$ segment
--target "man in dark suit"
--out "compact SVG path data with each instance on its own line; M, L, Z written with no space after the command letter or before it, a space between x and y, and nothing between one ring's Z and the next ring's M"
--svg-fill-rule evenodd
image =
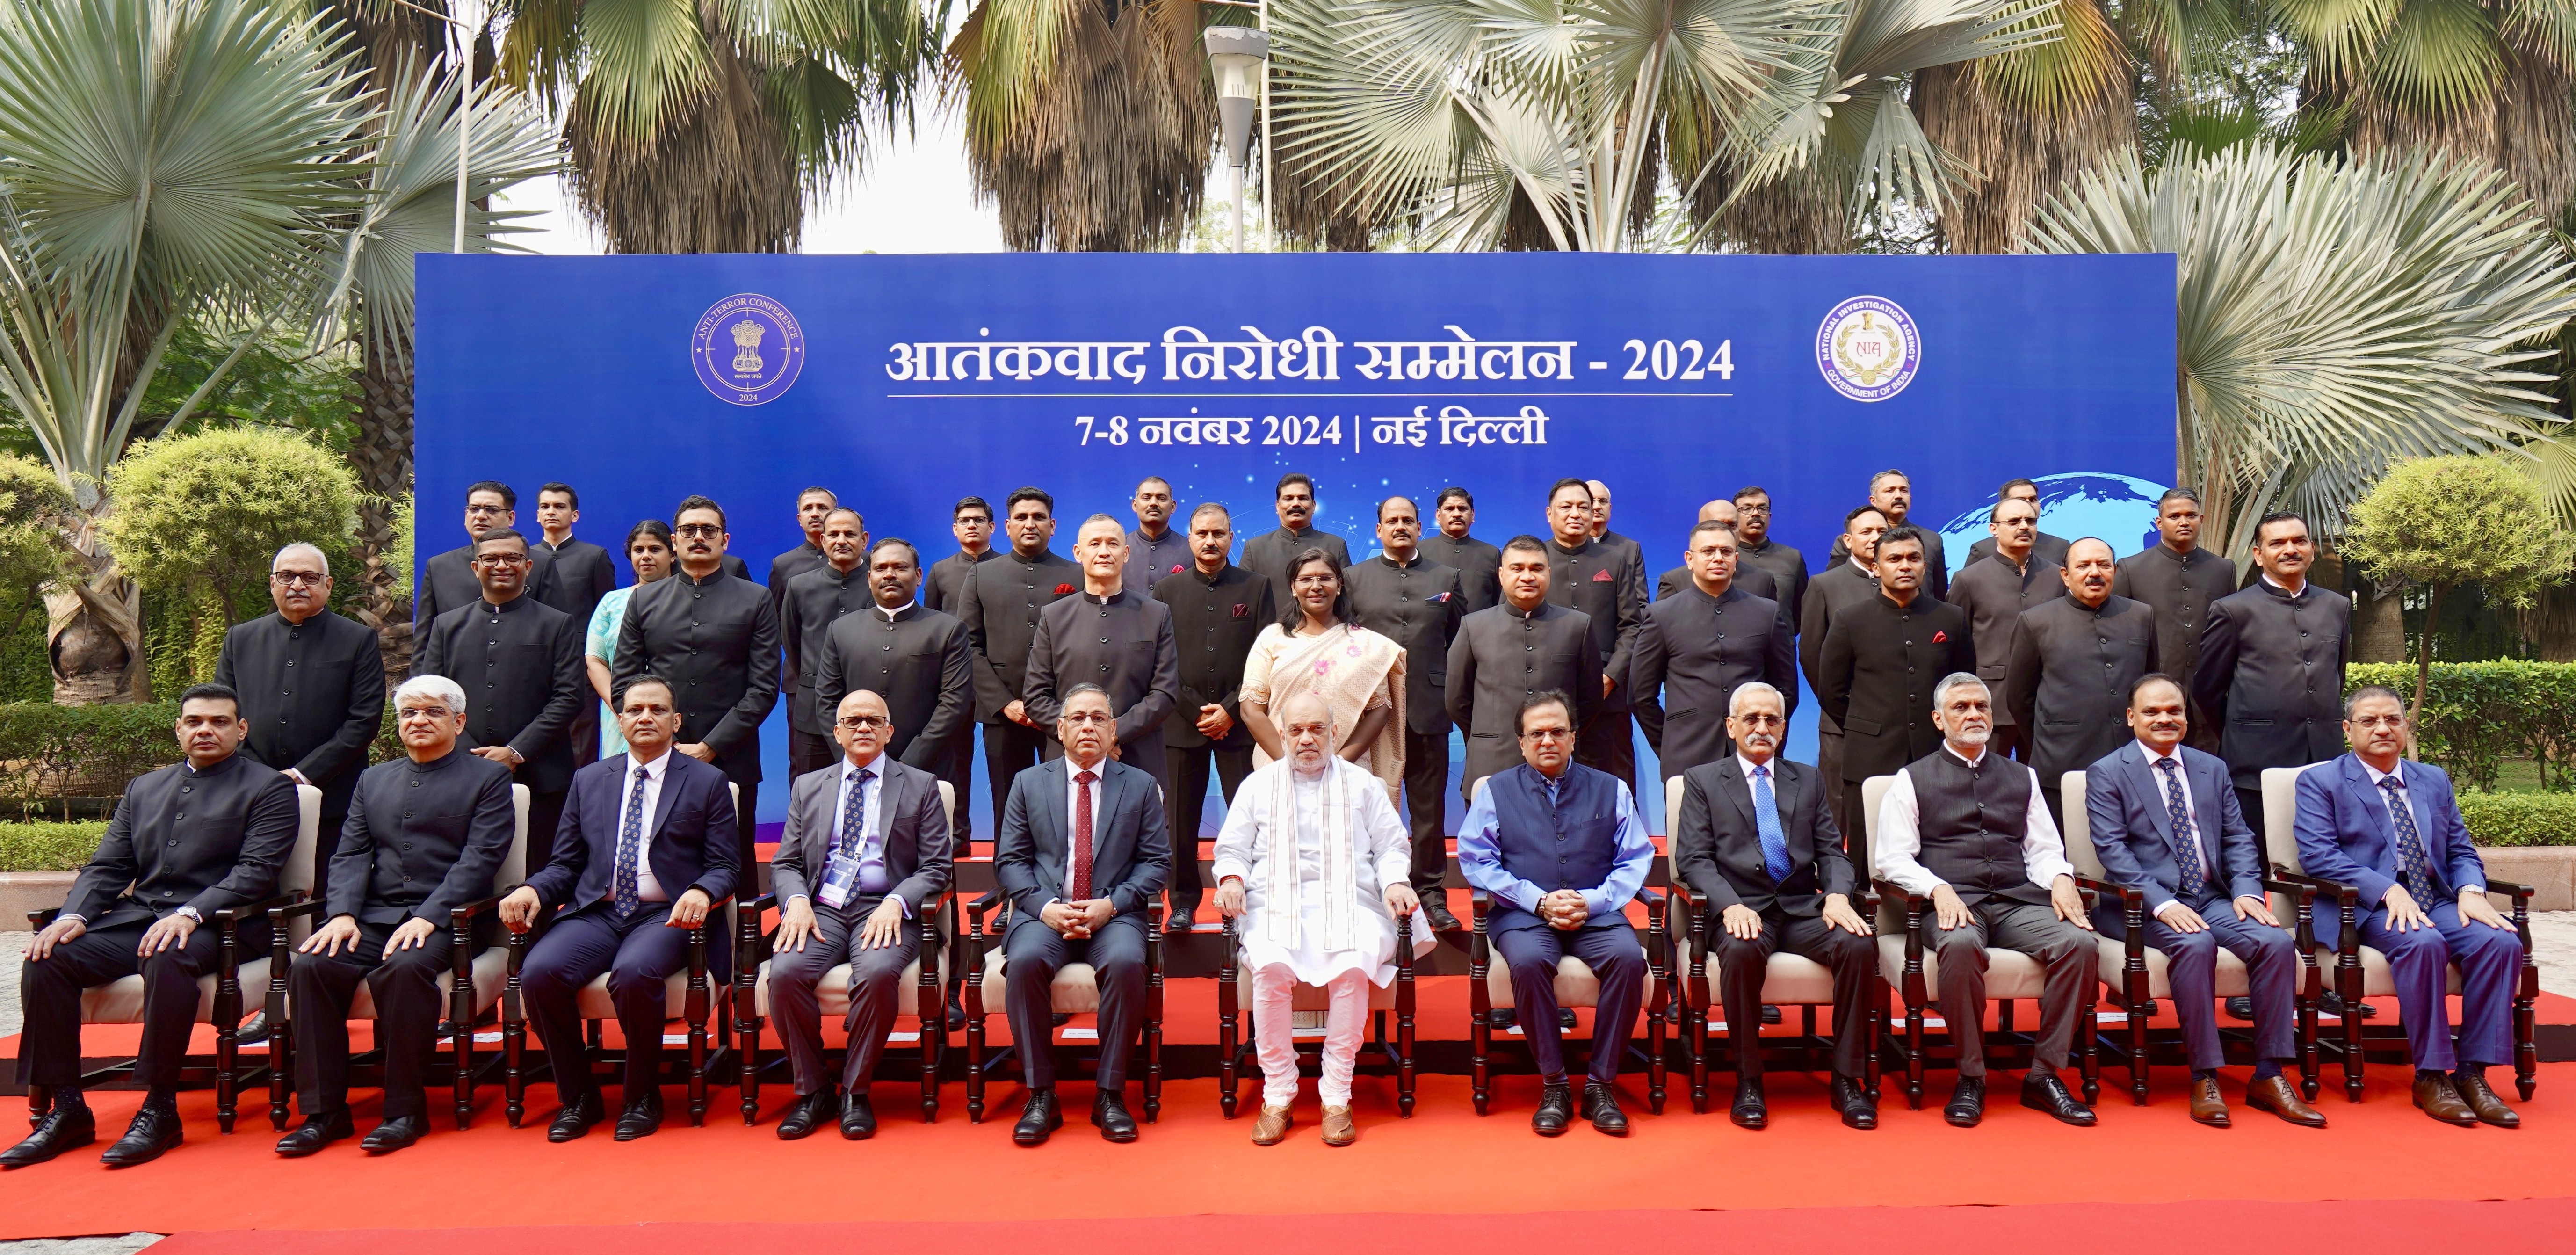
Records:
M687 931L706 924L713 904L732 897L741 875L735 806L723 771L677 749L683 719L667 679L648 673L627 677L618 697L618 719L630 751L580 769L546 863L500 903L498 914L511 931L524 932L545 912L553 921L527 952L520 978L528 1016L547 1054L562 1107L547 1135L554 1143L577 1139L604 1118L604 1102L586 1050L576 997L589 982L605 974L625 1044L623 1108L614 1133L620 1142L653 1134L662 1119L659 1080L668 977L687 967ZM728 971L729 938L720 921L706 930L710 972Z
M1833 975L1834 1062L1829 1097L1846 1126L1876 1128L1876 1103L1865 1082L1872 978L1878 960L1869 925L1849 902L1855 877L1825 801L1835 790L1815 768L1778 757L1787 726L1784 693L1767 682L1750 681L1734 690L1728 722L1736 751L1686 771L1678 830L1671 837L1675 867L1710 919L1704 938L1714 967L1739 1080L1730 1118L1742 1128L1767 1126L1760 1034L1763 983L1773 953L1795 953L1828 967Z
M2225 1061L2213 1003L2218 949L2223 946L2245 963L2251 992L2249 1017L2256 1023L2256 1067L2245 1102L2303 1127L2324 1127L2325 1118L2306 1103L2282 1070L2297 1054L2293 988L2303 971L2293 940L2269 909L2263 885L2264 854L2242 816L2225 762L2182 745L2187 729L2186 697L2178 680L2152 672L2134 682L2125 714L2133 739L2086 767L2087 828L2107 881L2143 892L2147 914L2144 942L2165 954L2175 1011L2186 1039L2192 1071L2191 1117L2204 1124L2226 1128L2232 1122L2216 1076ZM2100 922L2107 936L2125 937L2122 912L2106 909Z
M1501 599L1499 572L1501 556L1498 548L1471 535L1476 512L1473 498L1463 486L1442 488L1435 501L1436 529L1424 537L1421 549L1430 560L1459 570L1464 615L1497 606Z
M1253 741L1239 714L1242 673L1252 644L1278 615L1269 578L1230 563L1233 534L1228 509L1210 502L1194 510L1190 522L1191 569L1160 581L1151 592L1170 611L1177 645L1179 692L1176 716L1165 723L1167 816L1172 848L1168 932L1189 932L1205 891L1200 878L1198 851L1211 768L1219 784L1221 800L1229 806L1252 767Z
M2231 766L2243 810L2258 835L2264 835L2260 782L2263 768L2302 766L2336 757L2340 746L2341 698L2350 650L2351 601L2340 594L2314 585L2307 579L2317 551L2305 520L2284 511L2263 517L2256 528L2254 558L2262 573L2255 583L2212 604L2203 633L2193 691L2202 709L2223 724L2221 757Z
M1822 694L1821 660L1823 642L1837 613L1879 597L1875 563L1878 539L1887 529L1886 519L1872 506L1860 506L1847 513L1844 532L1836 547L1847 554L1810 581L1798 635L1800 667L1811 692ZM1841 725L1829 711L1820 712L1818 766L1830 782L1843 779L1844 738ZM1845 792L1837 787L1830 802L1838 828L1847 834L1859 834L1865 831L1857 816L1845 812Z
M537 492L537 516L541 532L532 547L550 554L554 573L550 590L542 600L565 613L585 636L599 600L618 585L613 557L604 547L574 538L571 530L580 518L577 493L568 483L548 482ZM596 760L600 742L597 709L586 701L577 713L570 732L577 767Z
M1355 623L1392 640L1406 651L1406 724L1404 735L1404 790L1412 851L1409 879L1428 922L1437 931L1455 931L1460 925L1443 901L1447 851L1445 836L1446 785L1450 763L1446 690L1448 657L1465 613L1459 572L1421 556L1419 509L1411 499L1399 496L1381 502L1376 516L1380 555L1353 565L1345 573Z
M1057 970L1069 962L1086 962L1097 971L1100 993L1097 1029L1099 1056L1092 1121L1112 1143L1135 1141L1138 1127L1123 1103L1123 1081L1145 1011L1148 913L1163 890L1171 858L1165 815L1150 774L1109 759L1117 718L1103 689L1084 681L1065 691L1056 730L1065 754L1015 776L999 823L993 875L1012 909L1005 945L1006 1009L1029 1097L1012 1137L1019 1146L1039 1146L1062 1124L1051 1051L1053 1006L1050 989Z
M1633 538L1611 530L1609 526L1612 509L1611 493L1605 482L1598 479L1588 479L1584 484L1593 497L1593 519L1590 534L1593 541L1608 549L1627 552L1633 556L1636 567L1642 579L1645 561L1642 546Z
M869 549L865 523L855 511L836 508L827 514L821 536L824 562L790 577L779 600L785 672L780 689L788 699L791 780L832 764L837 758L830 729L838 698L819 699L817 685L822 657L835 624L845 616L865 609L872 604L868 575L863 560Z
M482 594L474 567L475 545L486 532L496 528L515 528L515 490L497 481L481 481L468 488L464 524L469 538L467 544L429 557L416 584L414 620L417 630L434 622L441 614L477 600ZM532 568L524 582L529 593L542 602L554 597L553 553L538 548L531 552Z
M1870 485L1870 502L1885 518L1890 529L1909 526L1913 489L1907 472L1890 468L1873 476ZM1946 599L1949 577L1941 535L1934 527L1917 527L1924 544L1925 558L1924 589L1936 600Z
M1919 530L1896 527L1876 541L1879 595L1836 614L1820 649L1818 701L1843 729L1842 773L1846 815L1862 816L1862 783L1872 776L1892 774L1932 751L1941 743L1940 725L1934 721L1934 685L1949 674L1974 671L1976 653L1966 612L1926 595L1921 585L1926 560ZM1867 829L1853 828L1846 833L1856 870L1868 872Z
M766 585L783 624L785 592L796 577L821 567L827 562L823 541L824 526L832 512L839 508L836 495L828 489L817 486L802 490L796 500L796 511L802 539L799 545L775 556L772 560ZM865 547L865 525L861 522L861 548Z
M1976 672L1998 696L2011 692L2014 679L2010 669L2023 612L2062 598L2066 585L2062 567L2042 561L2033 552L2037 513L2031 502L2007 498L1990 511L1991 538L2000 540L1994 563L1972 563L1961 570L1945 600L1967 611L1978 652ZM1991 751L2028 761L2028 729L2016 723L2008 703L1996 711Z
M382 728L386 677L377 632L326 608L333 583L322 551L301 542L283 547L271 562L270 590L276 613L229 628L216 665L215 682L240 694L241 721L248 737L243 750L251 759L322 791L321 839L317 840L315 884L322 885L369 748Z
M2033 480L2017 478L2006 482L1998 491L1997 505L2014 500L2028 502L2032 507L2034 522L2030 553L2038 563L2060 567L2066 566L2069 541L2037 529L2039 492ZM1999 536L1991 535L1974 542L1962 570L1994 555L1999 549Z
M1081 588L1081 573L1075 564L1051 552L1049 545L1055 530L1051 495L1033 487L1022 487L1005 500L1006 528L1012 547L1002 560L977 565L966 579L957 617L965 624L973 652L978 721L982 725L985 765L995 816L999 815L1016 774L1042 759L1051 730L1028 715L1023 698L1028 661L1041 609L1060 598L1072 596Z
M20 980L25 1023L15 1075L20 1085L51 1088L51 1104L30 1136L0 1156L0 1168L35 1164L96 1141L94 1117L82 1096L81 1001L84 990L139 973L146 986L135 1072L147 1094L128 1131L101 1158L112 1167L154 1160L183 1139L174 1095L200 1003L199 980L219 959L221 928L206 926L214 914L271 898L299 828L297 787L283 775L237 753L246 735L235 694L225 686L206 684L182 692L174 734L188 761L137 777L120 797L101 844L71 888L60 912L32 939ZM241 954L257 954L268 945L269 924L262 918L239 925Z
M951 757L955 741L969 737L974 706L972 656L963 624L953 617L921 607L915 599L920 580L917 552L908 541L892 537L876 541L868 556L868 591L874 602L868 609L835 620L818 655L813 689L819 723L835 719L845 696L863 691L877 695L894 725L876 737L884 752L908 766L935 774Z
M2388 687L2364 686L2345 702L2344 731L2353 750L2297 776L2294 829L2302 865L2309 874L2358 890L2360 941L2386 957L2414 1067L2413 1102L2433 1118L2449 1124L2518 1127L2519 1117L2488 1086L2483 1071L2509 1062L2514 1054L2513 1003L2525 956L2514 923L2499 913L2487 895L2488 877L2458 808L2451 781L2442 768L2402 758L2411 740L2402 698ZM2447 1014L2447 971L2455 964L2461 973L2460 1016L2455 1035Z
M1776 540L1771 536L1772 500L1766 488L1751 485L1738 489L1731 500L1738 513L1738 535L1741 566L1761 568L1771 575L1780 600L1793 627L1803 624L1806 593L1810 580L1808 567L1802 552Z
M1085 585L1080 596L1060 599L1043 608L1031 642L1023 690L1026 713L1040 725L1055 725L1062 709L1062 693L1079 681L1101 685L1120 714L1116 730L1121 759L1155 776L1158 786L1168 787L1163 725L1179 705L1178 649L1170 608L1143 591L1123 588L1127 560L1124 529L1112 516L1097 513L1079 527L1074 555ZM1051 740L1043 749L1048 758L1062 754L1062 744Z
M1573 763L1570 748L1577 735L1568 694L1542 691L1516 704L1513 720L1521 762L1482 781L1459 831L1458 855L1463 876L1494 899L1487 925L1492 944L1509 970L1518 1020L1540 1074L1543 1089L1532 1129L1544 1137L1562 1135L1575 1110L1560 1043L1562 1024L1554 985L1563 957L1572 956L1587 966L1600 985L1581 1113L1598 1131L1616 1136L1628 1132L1628 1121L1617 1100L1616 1079L1642 999L1648 962L1624 911L1641 887L1656 853L1626 786L1605 773Z
M680 569L671 576L637 589L630 597L613 666L614 683L619 687L647 673L669 681L681 720L675 751L716 767L739 789L733 810L738 826L734 865L747 868L753 861L760 765L759 728L779 698L781 635L770 595L748 580L722 575L719 563L729 545L724 512L715 501L692 495L675 510L673 531Z
M1602 660L1588 616L1549 601L1550 556L1544 542L1524 534L1504 545L1500 570L1504 603L1466 616L1450 649L1447 670L1448 718L1466 734L1463 788L1522 762L1516 718L1522 704L1543 691L1570 693L1578 725L1600 699Z
M429 1129L426 1086L453 960L452 911L487 895L518 829L510 769L460 750L468 705L463 689L447 676L423 675L407 680L395 694L396 717L406 756L364 771L330 874L328 918L300 945L288 974L295 1046L295 1075L303 1122L275 1145L281 1157L305 1157L355 1133L348 1105L349 1013L362 982L374 1003L373 1044L385 1053L382 1121L361 1144L372 1155L412 1146Z
M1775 601L1746 593L1733 579L1740 569L1734 531L1719 522L1702 522L1689 535L1690 586L1649 606L1631 671L1639 720L1668 777L1717 761L1731 752L1728 713L1734 688L1745 683L1767 683L1786 696L1797 693L1795 643L1782 608ZM1784 697L1783 717L1794 708L1794 697Z
M1780 602L1776 579L1769 570L1741 560L1739 543L1739 557L1731 586L1753 596ZM1686 551L1683 564L1666 571L1659 577L1654 599L1658 602L1674 596L1693 584L1695 563L1690 552ZM1699 524L1720 523L1735 533L1740 521L1740 513L1731 501L1718 499L1707 502L1701 507L1698 518ZM1795 627L1793 618L1791 626L1793 644Z
M2003 699L2027 737L2023 758L2037 771L2054 818L2062 820L2062 796L2058 787L2066 772L2080 770L2124 744L2133 687L2141 677L2161 670L2154 613L2140 603L2110 594L2114 565L2109 544L2089 536L2072 543L2064 579L2065 595L2030 609L2018 621ZM1982 654L1987 638L1978 630L1977 639Z
M1152 596L1152 590L1164 579L1184 573L1192 562L1187 534L1170 526L1176 506L1170 482L1158 476L1148 476L1138 484L1130 504L1138 525L1126 533L1128 559L1122 585L1142 596Z
M1349 563L1347 544L1340 536L1311 527L1317 504L1312 478L1301 472L1288 472L1276 482L1274 508L1281 527L1245 542L1242 564L1246 569L1269 577L1275 591L1290 588L1290 564L1296 555L1313 546L1327 550L1346 569Z
M2156 522L2159 543L2118 562L2111 594L2145 603L2156 615L2160 667L2183 682L2188 693L2196 678L2202 635L2212 605L2238 590L2236 563L2198 546L2203 521L2199 495L2188 487L2167 489L2159 498ZM2195 704L2191 732L2194 747L2213 752L2219 747L2219 722ZM2259 828L2260 816L2249 817Z
M952 534L958 542L958 552L931 564L923 583L920 597L925 608L963 620L964 588L976 566L999 558L989 545L993 529L993 511L982 498L969 495L952 507ZM972 709L968 728L954 740L950 760L938 770L941 778L951 784L957 802L953 826L958 851L963 852L972 838L971 789L976 751Z
M1550 602L1583 613L1602 662L1596 702L1586 716L1577 748L1577 762L1612 774L1633 790L1635 773L1629 664L1645 604L1642 564L1627 551L1608 548L1591 539L1592 497L1586 481L1571 478L1558 480L1550 491L1546 511L1552 534L1547 549L1551 570L1548 595Z
M893 725L885 701L862 688L848 693L835 706L834 734L844 752L844 760L793 780L786 827L771 867L781 912L769 976L774 1022L791 1062L796 1099L777 1128L781 1140L800 1140L834 1113L835 1083L824 1067L818 985L833 968L847 962L849 1007L844 1023L849 1043L839 1081L838 1125L845 1140L865 1140L877 1130L867 1088L900 1004L897 982L919 950L917 921L951 884L951 839L935 776L897 760L887 749Z
M414 674L444 676L457 681L467 692L466 723L461 742L473 755L508 766L531 791L530 830L551 833L561 814L574 768L568 737L574 711L587 702L588 688L583 661L584 627L523 591L529 567L526 540L511 529L493 529L478 543L475 569L484 591L476 602L447 611L422 634Z

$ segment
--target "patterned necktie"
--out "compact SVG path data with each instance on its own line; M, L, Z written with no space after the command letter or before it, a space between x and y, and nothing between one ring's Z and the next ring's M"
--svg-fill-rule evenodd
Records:
M1755 766L1752 790L1758 835L1765 859L1766 869L1776 885L1788 880L1793 870L1777 808L1775 793L1769 781L1770 771L1767 764Z
M2178 755L2168 755L2156 764L2163 777L2162 785L2172 837L2171 841L2181 872L2181 889L2184 896L2196 897L2205 891L2207 879L2206 869L2184 800L2183 785L2179 772Z
M2435 888L2427 855L2400 778L2393 772L2379 780L2379 787L2386 793L2395 824L2401 874L2408 889L2420 906L2428 907L2440 901L2441 896Z
M855 853L863 844L867 830L866 801L866 785L874 775L873 768L851 769L845 777L850 786L841 813L840 838L836 845L837 850L845 854Z
M634 784L630 791L622 822L612 878L613 907L621 918L632 915L640 906L639 858L645 823L645 808L649 769L638 765L634 770Z
M1093 772L1086 770L1076 774L1077 788L1074 821L1074 847L1072 853L1072 881L1069 887L1069 899L1077 902L1090 900L1092 896L1094 823L1092 784L1098 778Z

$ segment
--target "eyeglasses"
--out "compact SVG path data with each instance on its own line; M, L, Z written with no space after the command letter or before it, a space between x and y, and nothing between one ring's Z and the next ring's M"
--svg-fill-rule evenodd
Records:
M283 586L317 587L327 582L330 577L325 573L297 571L273 571L270 576L271 583Z
M442 705L403 707L398 712L398 717L406 720L415 718L435 720L448 717L452 712Z
M2405 723L2405 717L2401 714L2384 715L2353 718L2347 721L2357 727L2368 729L2401 729Z
M890 727L892 721L886 718L862 715L842 718L837 721L839 726L856 731L864 731Z
M527 564L532 560L524 554L497 553L473 556L472 563L478 566L507 566Z
M673 528L675 535L683 537L712 539L722 535L724 531L720 525L704 524L685 524Z
M1068 712L1061 716L1063 721L1079 726L1107 726L1115 723L1114 716L1106 713L1080 712L1081 713Z

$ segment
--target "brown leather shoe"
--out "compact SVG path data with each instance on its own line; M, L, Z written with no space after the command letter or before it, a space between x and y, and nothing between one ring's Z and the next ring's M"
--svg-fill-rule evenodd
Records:
M2304 1100L2294 1082L2285 1074L2251 1082L2248 1087L2246 1100L2249 1107L2274 1113L2284 1121L2305 1128L2324 1128L2327 1122L2325 1116Z
M1326 1106L1323 1111L1322 1140L1325 1145L1332 1147L1348 1146L1357 1140L1357 1130L1348 1106Z
M2441 1073L2419 1072L2413 1086L2413 1103L2437 1121L2468 1128L2478 1123L2478 1115L2463 1099L2449 1076Z
M1273 1107L1265 1105L1260 1109L1251 1139L1256 1146L1271 1146L1283 1141L1293 1122L1291 1109L1287 1107Z
M2231 1127L2232 1122L2228 1107L2216 1078L2193 1079L2189 1092L2190 1116L2194 1121L2211 1127L2224 1128Z
M2470 1107L2480 1122L2500 1128L2519 1128L2519 1118L2486 1083L2482 1076L2470 1074L2465 1077L2454 1075L2453 1085L2460 1098Z

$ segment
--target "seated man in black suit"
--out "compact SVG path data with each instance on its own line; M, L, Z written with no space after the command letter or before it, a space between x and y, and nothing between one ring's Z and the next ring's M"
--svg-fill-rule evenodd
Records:
M353 1134L348 1104L349 1011L360 982L368 984L376 1005L375 1043L386 1052L382 1122L361 1144L371 1154L407 1148L428 1130L425 1078L435 1050L453 952L451 912L490 893L494 874L508 852L516 824L510 767L459 749L468 707L461 686L445 676L423 675L407 680L395 693L396 717L406 756L363 771L330 868L329 917L299 948L289 973L298 1096L305 1121L275 1146L281 1156L302 1158Z
M624 1142L658 1130L663 1108L658 1085L668 978L687 964L686 930L703 925L714 903L732 896L739 876L736 811L723 769L673 751L681 720L668 681L649 673L629 678L618 696L617 718L630 750L579 770L545 865L500 903L499 915L513 932L530 928L542 910L559 912L524 960L520 979L528 1013L553 1069L562 1109L547 1134L556 1143L579 1138L604 1117L603 1102L588 1060L576 999L581 988L605 973L625 1040L624 1107L614 1135ZM708 929L711 971L725 971L728 936L721 926Z
M840 1081L839 1128L844 1139L864 1140L877 1129L866 1088L899 1006L897 982L918 951L918 920L951 882L951 837L937 777L888 753L896 732L881 696L864 688L843 695L836 708L832 733L844 752L841 761L793 781L787 825L771 865L782 912L769 979L776 1028L791 1060L797 1099L777 1129L782 1141L809 1136L831 1107L836 1086L824 1069L818 985L834 967L849 963L848 1047Z
M110 1166L130 1166L156 1158L183 1140L174 1096L200 1002L199 979L218 962L219 930L205 926L216 912L261 901L273 895L300 823L296 787L287 777L238 753L246 734L233 690L208 683L184 691L174 732L188 761L137 777L119 800L102 843L71 889L59 916L33 938L21 975L25 1023L16 1070L21 1085L52 1087L51 1107L30 1136L0 1156L0 1167L25 1167L95 1141L94 1119L81 1094L81 998L84 990L139 973L145 982L142 1035L134 1072L148 1092L127 1133L101 1157ZM238 932L245 955L267 946L268 924L244 922Z
M1051 982L1065 963L1084 962L1096 968L1101 991L1097 1022L1099 1057L1092 1121L1113 1143L1134 1141L1138 1126L1123 1104L1123 1079L1146 1006L1146 914L1165 886L1171 857L1166 814L1152 775L1109 759L1116 717L1104 689L1085 682L1066 689L1056 730L1065 754L1016 775L998 829L993 875L1012 909L1006 944L1006 1009L1030 1097L1012 1136L1020 1146L1039 1146L1063 1122L1053 1084Z
M1683 804L1673 846L1677 872L1719 917L1707 935L1739 1078L1731 1117L1738 1126L1757 1129L1767 1126L1760 1041L1761 995L1768 958L1777 951L1801 955L1831 969L1834 986L1832 1103L1850 1128L1876 1128L1876 1107L1865 1083L1867 1032L1863 1029L1877 956L1868 924L1850 905L1853 872L1828 808L1829 788L1817 768L1777 757L1787 729L1782 693L1759 680L1735 689L1726 725L1737 752L1686 772Z

